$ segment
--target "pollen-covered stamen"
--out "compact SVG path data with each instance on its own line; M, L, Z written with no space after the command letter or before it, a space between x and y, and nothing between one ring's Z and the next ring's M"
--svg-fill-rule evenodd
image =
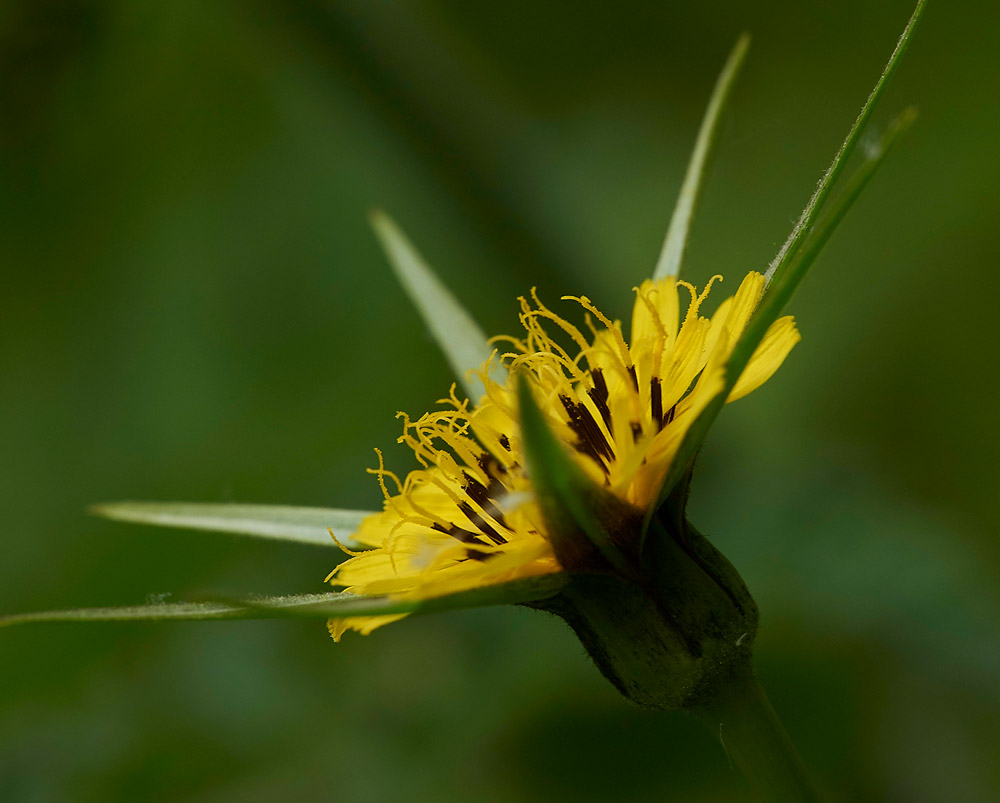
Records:
M458 402L452 394L451 399L441 401L453 403L456 409L432 414L426 414L413 423L405 417L405 428L401 440L411 446L415 451L420 450L425 462L433 462L442 473L459 485L465 485L472 476L483 487L491 485L496 477L507 472L508 468L500 463L500 459L481 444L488 444L494 437L488 432L471 434L473 414L469 413L464 403Z
M472 463L476 460L479 450L478 446L468 433L470 423L463 418L462 424L458 422L461 414L457 413L451 416L449 422L449 428L446 429L438 425L431 434L440 440L466 463Z
M690 283L682 280L677 280L677 286L685 288L690 293L691 299L685 315L684 322L694 319L698 314L701 306L707 297L714 283L723 280L722 275L716 274L710 278L700 294L696 287Z
M397 443L404 444L410 448L413 452L415 457L424 468L429 468L431 464L436 463L436 450L430 449L420 436L418 431L418 438L410 434L410 429L415 428L415 424L411 421L407 413L400 410L396 415L397 419L403 418L404 426L403 434L397 438Z
M552 311L542 303L537 294L536 288L532 288L531 293L533 299L538 309L533 314L549 319L558 325L574 342L579 347L582 352L586 352L589 348L588 342L579 329L571 324L563 318Z
M404 433L396 440L410 446L425 465L430 462L441 466L443 460L450 463L453 459L448 452L437 447L435 440L440 441L465 462L475 464L474 445L466 435L469 425L464 410L444 411L434 415L426 414L413 423L403 412L396 416L404 419Z
M566 331L570 331L572 327L546 308L532 309L526 299L522 297L519 299L522 309L520 316L521 322L528 334L528 339L523 353L542 353L552 356L560 357L574 369L574 361L569 355L545 330L538 318L547 318L556 322ZM535 298L537 304L537 296Z
M497 343L510 343L518 353L524 353L528 351L528 346L522 339L507 335L497 335L488 340L488 345L493 345ZM499 355L498 361L502 364L504 356L510 353L506 352ZM498 355L498 350L494 350L494 356Z
M629 401L633 408L632 416L640 415L641 404L637 372L628 345L625 341L619 324L610 320L585 296L563 296L563 300L572 300L579 304L589 313L584 319L594 338L593 346L581 354L586 356L592 371L599 367L589 356L599 350L611 358L609 365L619 370L628 378L632 392ZM591 314L603 325L614 346L609 348L590 318ZM597 348L600 342L601 348Z
M598 319L613 336L622 363L627 366L631 366L632 362L630 352L619 327L613 324L593 303L587 296L562 296L563 300L571 300L576 302Z
M663 359L668 340L672 339L672 333L668 333L659 312L650 296L655 294L655 290L652 294L643 293L640 288L633 288L637 295L637 299L643 304L648 313L648 317L654 327L656 337L650 369L652 376L659 376L661 372Z
M586 381L586 374L580 370L575 361L564 352L558 353L554 351L550 351L515 356L511 363L512 371L521 366L526 366L535 371L540 377L543 371L548 372L555 384L567 387L574 383L580 383Z
M391 505L397 512L401 512L396 500L397 496L403 496L405 487L400 480L397 474L385 468L383 455L380 449L374 448L379 464L377 469L366 469L367 473L375 475L379 485L385 501L387 505ZM391 478L397 489L397 495L390 494L385 481L386 477Z

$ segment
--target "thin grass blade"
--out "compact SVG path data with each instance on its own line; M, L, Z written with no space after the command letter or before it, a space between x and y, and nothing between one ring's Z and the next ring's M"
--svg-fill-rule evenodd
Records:
M567 576L561 573L528 578L424 600L400 600L387 597L364 597L342 592L334 592L255 598L235 601L158 603L135 606L76 609L25 613L0 617L0 627L42 623L203 620L288 618L337 618L408 613L418 614L502 604L521 604L541 600L557 594L567 583Z
M286 506L168 502L124 501L93 506L88 510L93 514L114 520L152 525L237 534L267 539L288 541L336 548L337 544L330 535L330 529L340 542L350 547L353 543L351 537L363 520L373 513L366 511Z
M653 276L654 280L679 276L691 223L717 136L721 119L749 49L750 35L744 32L736 42L717 80L702 122L679 195Z
M370 221L397 277L424 320L456 375L463 390L475 404L485 393L484 385L479 378L469 373L480 368L492 354L487 338L469 313L433 272L395 222L379 209L370 214ZM499 365L493 368L499 375L505 371Z

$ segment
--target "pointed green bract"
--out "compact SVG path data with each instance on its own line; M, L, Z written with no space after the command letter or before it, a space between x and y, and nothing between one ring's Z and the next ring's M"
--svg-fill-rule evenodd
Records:
M726 387L703 411L687 432L676 455L661 484L657 503L648 509L643 529L643 539L656 510L671 494L688 472L710 428L743 370L771 324L779 315L801 279L815 260L820 250L877 169L898 137L912 121L914 113L909 111L893 124L878 146L871 150L847 192L842 195L834 209L814 233L816 221L847 161L856 148L865 127L908 46L914 30L926 7L926 0L919 0L886 66L830 166L825 173L805 209L767 271L768 284L755 312L735 347L726 367Z
M551 573L418 600L401 600L390 597L363 597L345 592L332 592L326 599L293 606L286 605L274 608L264 606L264 611L274 617L307 618L345 618L353 616L366 616L400 614L422 614L499 605L532 603L552 597L564 589L569 581L564 573ZM241 600L242 604L255 608L259 607L255 600Z
M885 133L870 150L866 160L851 177L847 185L828 211L811 230L809 236L781 273L777 275L765 292L746 329L734 349L727 367L727 392L731 389L765 335L769 326L780 314L802 279L845 216L904 133L910 128L917 116L916 110L910 107L890 124Z
M502 604L519 604L533 602L553 596L563 589L568 580L563 573L539 576L428 599L403 601L387 597L365 597L343 592L333 592L256 598L229 602L192 602L158 603L137 606L90 608L26 613L0 617L0 627L34 623L103 622L290 618L315 618L319 619L400 614L418 614Z
M171 527L231 533L267 539L289 541L337 548L337 544L330 534L331 530L339 541L348 546L352 545L351 535L372 512L322 508L242 504L124 501L98 505L90 508L88 512L114 520Z
M925 9L927 0L918 0L917 5L906 26L886 66L830 166L826 171L790 234L769 266L765 276L768 282L781 274L811 231L811 228L850 157L856 148L865 127L908 47L914 31Z
M670 495L690 469L696 455L727 398L773 321L777 319L786 303L833 233L874 175L902 134L909 128L916 116L915 110L909 109L894 122L858 170L826 216L817 225L786 271L768 287L729 359L724 389L705 409L687 432L661 486L657 503L647 511L644 533L657 509Z
M478 369L489 359L493 350L489 345L485 335L468 312L433 272L392 219L378 209L370 214L371 223L397 277L420 313L456 375L462 388L474 404L485 394L485 387L479 378L469 373ZM494 370L501 373L505 370L497 364Z
M579 543L585 537L612 566L624 573L629 573L630 569L624 556L615 545L596 514L596 505L605 492L593 484L565 452L562 446L551 432L543 414L533 396L527 377L521 374L516 380L521 431L529 475L538 498L549 530L549 538L561 564L572 566L575 558L585 552L586 543Z
M0 617L0 627L28 624L47 623L67 623L190 620L206 620L252 618L265 618L252 609L226 603L192 602L164 602L134 606L87 608L23 613ZM280 598L268 598L261 601L277 605Z
M679 195L653 276L655 280L679 276L691 223L724 110L748 51L750 43L750 35L744 32L736 42L716 83L702 122Z

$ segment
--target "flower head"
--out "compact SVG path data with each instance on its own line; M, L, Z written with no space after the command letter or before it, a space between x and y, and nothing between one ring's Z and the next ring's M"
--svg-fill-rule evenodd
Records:
M588 478L641 516L655 502L662 480L688 428L706 406L725 389L725 364L764 290L764 277L751 272L710 318L700 311L718 275L700 292L689 283L671 278L645 282L637 289L628 341L619 322L610 321L587 297L567 297L586 311L586 333L544 305L533 290L530 299L520 298L523 337L497 337L493 341L510 349L488 361L478 372L487 392L475 407L452 392L442 408L413 420L401 413L405 429L398 440L411 448L422 466L402 480L385 468L380 454L376 473L385 497L385 510L366 519L353 539L371 549L353 554L326 578L331 584L360 595L389 595L401 599L425 599L517 579L573 569L555 547L527 470L513 376L526 376L550 428ZM791 316L775 320L726 400L737 400L766 382L800 338ZM349 628L366 633L402 615L332 619L329 629L336 640ZM502 382L490 376L497 363L511 370Z

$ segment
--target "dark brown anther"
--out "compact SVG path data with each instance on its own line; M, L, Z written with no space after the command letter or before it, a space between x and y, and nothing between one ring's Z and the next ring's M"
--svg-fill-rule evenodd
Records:
M676 404L669 409L663 419L662 426L665 426L673 421L675 417L676 413Z
M434 523L430 527L438 532L448 535L465 544L475 544L483 546L487 545L480 535L474 532L464 529L452 524L446 527L438 523Z
M507 543L507 540L499 533L479 514L475 511L473 507L466 502L460 502L458 508L467 517L471 524L496 545L501 545Z
M658 430L662 429L664 424L663 418L662 401L662 391L660 377L653 377L650 382L650 395L651 413L654 424Z
M579 439L578 449L593 458L606 472L608 463L614 460L614 454L613 450L588 409L581 403L573 402L568 396L560 395L560 400L569 418L569 426Z
M594 387L588 391L588 395L592 400L600 413L605 424L610 432L612 428L611 412L608 405L609 391L601 369L595 369L590 373Z
M490 477L490 486L485 486L467 471L463 472L466 482L464 489L465 493L489 515L502 526L508 527L503 513L497 506L495 500L506 493L506 488L495 478L487 472ZM473 523L478 524L482 517Z

